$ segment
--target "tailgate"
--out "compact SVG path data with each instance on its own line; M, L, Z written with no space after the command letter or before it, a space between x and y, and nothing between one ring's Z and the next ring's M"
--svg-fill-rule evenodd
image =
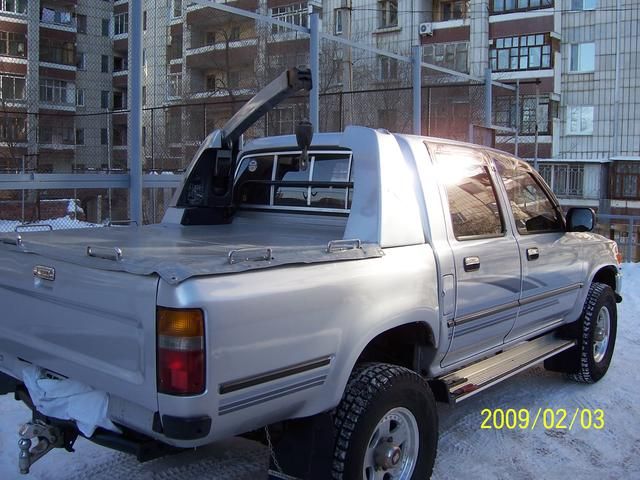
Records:
M39 255L21 253L0 247L0 354L21 359L56 373L126 399L153 411L157 410L157 399L155 369L155 308L158 277L154 275L135 275L120 271L101 270L49 259ZM55 280L38 279L33 273L36 265L55 269ZM22 373L14 371L15 376Z

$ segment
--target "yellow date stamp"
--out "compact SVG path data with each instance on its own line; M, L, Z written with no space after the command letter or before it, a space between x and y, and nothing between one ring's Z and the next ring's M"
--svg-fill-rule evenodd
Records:
M605 426L605 413L603 409L593 409L576 407L575 409L555 408L540 408L532 410L525 408L509 408L505 409L499 408L486 408L481 411L482 420L480 425L480 429L509 430L532 430L536 428L542 428L546 430L571 430L575 429L592 430L602 430Z

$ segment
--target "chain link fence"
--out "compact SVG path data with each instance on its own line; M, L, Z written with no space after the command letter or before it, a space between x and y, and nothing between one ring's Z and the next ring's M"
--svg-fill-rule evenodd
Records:
M45 190L0 190L0 232L7 232L38 229L63 229L86 228L104 226L128 219L128 189L47 189Z

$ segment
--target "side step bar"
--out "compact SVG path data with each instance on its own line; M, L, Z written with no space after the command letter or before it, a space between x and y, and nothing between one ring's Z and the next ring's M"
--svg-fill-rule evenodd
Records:
M572 347L576 344L575 340L566 340L557 338L550 334L524 343L479 362L446 375L438 379L443 383L450 403L454 404L466 399L528 368Z

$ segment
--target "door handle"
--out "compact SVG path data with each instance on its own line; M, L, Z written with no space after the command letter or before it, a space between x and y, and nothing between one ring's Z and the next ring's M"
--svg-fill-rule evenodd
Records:
M536 246L531 248L527 248L526 253L528 262L529 261L537 260L539 257L539 250Z
M464 266L464 270L467 272L476 271L480 269L480 261L479 257L475 256L471 256L469 257L465 257L463 261Z

